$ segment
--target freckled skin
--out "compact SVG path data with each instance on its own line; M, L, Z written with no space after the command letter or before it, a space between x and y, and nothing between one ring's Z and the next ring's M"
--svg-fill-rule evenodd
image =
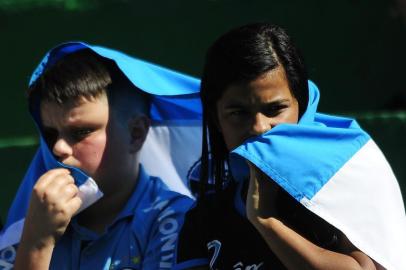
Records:
M103 95L99 97L91 100L82 99L80 102L68 102L62 105L46 102L41 102L41 118L44 129L45 137L51 150L57 159L64 164L77 167L81 169L94 179L102 190L110 192L117 188L117 181L113 186L112 182L122 177L130 177L127 175L118 175L122 172L128 172L133 165L129 150L130 136L128 130L124 130L126 125L119 124L117 120L112 114L108 104L107 97Z
M82 98L61 104L43 101L40 105L41 120L44 137L56 159L65 164L79 168L92 177L105 195L94 204L78 214L78 223L98 233L104 232L106 226L112 222L118 213L124 206L134 189L138 175L138 153L145 139L150 122L146 116L138 116L123 118L111 110L106 95L101 95L91 99ZM47 171L38 180L34 186L14 267L18 269L48 269L54 247L59 238L65 231L71 219L80 207L82 202L78 195L78 189L68 169L57 168Z

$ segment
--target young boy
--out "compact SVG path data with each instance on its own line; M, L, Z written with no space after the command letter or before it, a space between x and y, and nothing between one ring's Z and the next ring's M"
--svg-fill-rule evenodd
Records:
M47 170L37 181L33 189L15 262L15 269L171 269L177 240L178 229L183 221L183 215L192 204L191 199L169 190L159 178L148 176L139 161L139 152L146 138L150 124L148 96L134 86L113 62L96 54L92 50L85 48L67 54L47 67L29 88L29 103L42 135L55 159L68 167ZM77 214L83 202L70 167L80 169L94 180L104 196L91 206Z

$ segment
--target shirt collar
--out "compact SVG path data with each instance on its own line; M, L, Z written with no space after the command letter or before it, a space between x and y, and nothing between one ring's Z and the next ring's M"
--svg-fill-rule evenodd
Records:
M123 218L130 217L128 216L133 216L135 212L135 210L141 199L143 195L144 195L149 183L149 176L146 172L142 165L140 163L139 170L139 175L138 173L137 183L132 194L130 198L127 202L126 205L119 214L113 223L114 223Z
M139 172L137 180L137 183L131 196L127 202L125 206L120 212L114 221L107 227L106 232L110 229L110 227L122 219L133 216L135 213L137 206L142 198L143 194L145 194L145 190L147 189L149 181L149 176L146 172L141 163L139 167ZM77 218L73 218L71 222L71 227L79 236L79 238L86 240L92 240L97 239L100 235L78 224Z

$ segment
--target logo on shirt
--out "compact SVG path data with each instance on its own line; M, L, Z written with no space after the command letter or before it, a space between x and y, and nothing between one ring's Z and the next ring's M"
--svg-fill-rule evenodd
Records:
M139 264L141 260L140 256L132 256L130 260L130 264L132 264L134 265L129 265L129 263L125 262L121 261L122 260L117 260L111 263L108 269L109 270L134 270L139 269L140 266L137 264Z
M161 235L160 239L161 243L161 250L160 269L171 269L174 258L175 248L175 244L178 238L178 233L179 225L178 220L174 217L176 213L174 209L169 205L169 200L163 200L158 196L149 208L143 210L146 213L155 210L161 211L160 212L157 219L159 226L159 232Z
M14 246L10 246L0 251L0 270L6 270L13 269L14 266L13 265L15 260L16 254L16 250Z
M233 266L233 270L258 270L263 266L263 262L259 263L260 264L255 264L244 266L245 265L241 262L239 262L234 265Z
M209 265L211 270L212 270L216 269L214 267L220 253L222 244L219 240L213 240L207 244L208 250L213 250L213 255L210 261ZM232 269L235 270L260 270L264 263L262 261L258 264L244 265L241 261L235 264L234 264Z
M210 261L210 269L213 269L213 267L220 253L221 246L221 242L218 240L214 240L210 242L207 245L208 250L213 249L213 255Z

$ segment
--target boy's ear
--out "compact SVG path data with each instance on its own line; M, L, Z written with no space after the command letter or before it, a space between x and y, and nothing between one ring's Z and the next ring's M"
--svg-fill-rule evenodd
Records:
M130 151L131 153L135 153L139 151L144 143L148 133L150 125L150 118L144 115L137 115L139 116L135 116L129 121L130 141Z

